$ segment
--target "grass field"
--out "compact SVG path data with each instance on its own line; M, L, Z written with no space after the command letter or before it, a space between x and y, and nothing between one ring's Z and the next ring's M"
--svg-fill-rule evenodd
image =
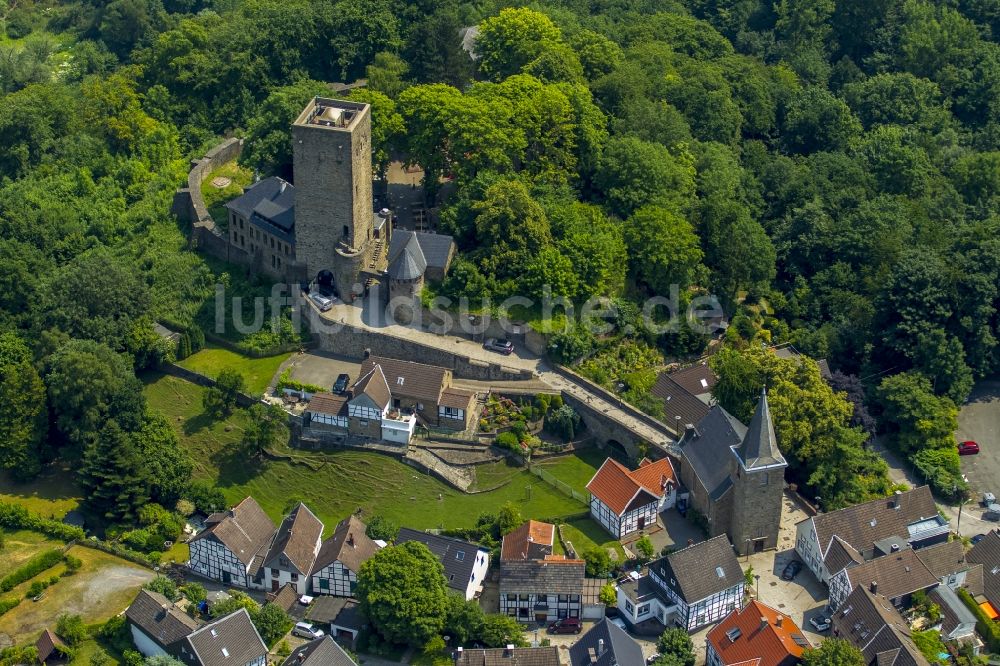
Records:
M46 627L54 627L54 620L62 613L79 613L87 624L105 621L125 609L143 584L154 577L153 572L106 553L75 545L69 552L84 563L75 575L62 577L55 585L49 587L37 603L26 598L15 608L0 617L0 634L8 634L15 643L36 639L40 631ZM28 581L2 596L23 597L32 581ZM64 564L59 564L35 578L45 579L65 571ZM37 544L28 543L27 549L35 548ZM42 547L52 547L59 544L47 544ZM9 538L6 551L12 544ZM41 537L26 541L38 541Z
M585 448L568 455L542 461L537 464L550 473L557 479L566 483L575 490L586 494L586 486L598 469L608 456L608 452L595 448Z
M223 348L209 344L202 350L177 363L182 367L215 379L223 369L233 369L244 376L248 392L252 395L262 395L279 366L291 355L285 354L261 358L251 358Z
M4 533L4 546L0 551L0 578L10 573L35 555L45 550L57 547L61 548L64 544L59 541L51 539L39 533L25 530Z
M462 493L388 456L360 451L343 451L328 453L294 453L300 461L270 461L256 466L235 451L242 434L242 414L238 413L221 422L204 416L201 405L203 388L171 376L147 375L145 393L150 405L165 414L176 429L182 443L194 457L196 477L218 484L232 504L251 494L276 521L294 501L305 501L326 524L328 532L342 519L360 507L366 515L380 513L400 524L416 528L472 526L481 512L494 511L507 500L517 503L525 517L552 518L585 511L584 505L561 494L526 471L509 470L510 483L495 491L473 495ZM502 471L498 466L493 472L499 478Z
M17 483L6 473L0 473L0 501L12 502L23 505L29 510L54 519L60 519L69 511L77 508L81 500L81 492L74 479L73 470L61 464L47 468L37 479L27 483Z
M566 522L563 531L567 540L571 542L579 557L585 552L592 547L613 548L618 554L618 561L624 561L625 557L624 550L619 542L615 540L593 520L589 518L584 518Z
M253 179L253 171L241 167L234 162L228 162L209 174L202 184L201 188L206 207L215 222L223 230L227 229L228 212L224 204L242 194L243 188L249 185ZM217 188L212 183L213 178L220 177L230 178L231 182L226 188Z

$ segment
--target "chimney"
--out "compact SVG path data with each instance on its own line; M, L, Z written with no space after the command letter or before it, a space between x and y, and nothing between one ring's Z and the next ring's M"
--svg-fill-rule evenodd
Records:
M873 594L877 594L878 590L878 586L877 581L872 581L870 584L870 592Z
M280 193L284 193L286 189L288 183L283 180L282 180L280 184Z
M900 550L900 548L899 544L893 543L890 548L890 553L894 553Z
M779 614L777 617L776 622L776 626L780 628L783 624L783 615Z
M595 649L591 647L592 648L588 648L589 663L594 664L598 661L598 657Z
M512 658L514 650L514 644L507 644L504 650L503 656L506 658Z
M355 544L354 545L353 533L349 532L347 539L347 544L353 547Z
M760 629L765 629L768 625L768 621L766 617L762 616L760 618Z
M454 654L454 658L456 662L460 661L463 655L463 647L459 646L456 650Z
M370 348L366 348L363 352L363 358L366 359L370 358L371 354L371 352Z
M894 509L899 510L901 505L901 497L902 493L900 490L896 490L894 494L892 505Z
M605 647L603 638L598 640L598 646L597 650L598 656L602 656L604 653Z
M694 424L688 423L685 426L685 436L696 436L697 434Z

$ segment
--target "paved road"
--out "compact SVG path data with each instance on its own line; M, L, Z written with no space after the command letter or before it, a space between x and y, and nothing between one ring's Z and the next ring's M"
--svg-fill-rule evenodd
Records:
M433 347L445 350L487 363L498 363L507 368L531 370L537 378L554 389L565 391L624 426L638 437L646 441L663 447L671 443L671 437L665 432L635 417L617 401L610 401L582 384L573 381L557 373L538 356L519 346L512 355L504 356L483 348L481 344L461 337L440 335L416 328L394 324L371 325L373 314L368 307L340 303L327 312L321 314L321 318L334 323L343 323L358 327L365 327L383 334L421 343Z
M978 382L966 404L961 409L959 415L959 426L956 435L958 441L973 440L980 444L981 451L979 455L962 456L962 470L969 480L970 485L979 493L986 491L1000 492L1000 380Z

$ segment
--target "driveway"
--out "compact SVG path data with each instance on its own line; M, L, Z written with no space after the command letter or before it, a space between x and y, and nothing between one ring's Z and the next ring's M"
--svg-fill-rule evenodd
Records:
M359 378L360 365L359 361L317 350L295 354L286 361L279 370L279 375L286 369L291 369L291 378L302 383L322 386L329 390L339 374L344 373L349 375L352 383Z
M785 566L791 559L799 559L794 550L795 542L795 525L809 515L793 496L786 492L783 499L781 526L779 533L777 550L759 553L739 558L742 567L751 566L760 579L755 581L753 595L763 603L777 609L792 619L814 646L826 636L816 633L808 622L812 617L821 613L828 600L828 590L808 569L803 568L793 581L783 581L780 577Z
M977 501L981 498L981 493L987 491L1000 492L1000 380L980 381L974 388L968 400L960 409L956 437L958 441L973 440L980 444L980 454L962 457L962 469L975 493L973 499Z

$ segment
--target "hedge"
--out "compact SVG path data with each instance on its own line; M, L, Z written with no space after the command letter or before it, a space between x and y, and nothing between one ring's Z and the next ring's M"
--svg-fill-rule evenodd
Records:
M1000 652L1000 628L983 610L975 601L968 591L963 588L958 588L956 592L963 602L976 617L977 621L976 628L980 635L984 640L987 646L988 650L992 653Z
M322 393L329 392L327 388L317 385L304 383L291 378L291 368L286 368L279 377L276 388L279 390L287 389L309 393Z
M0 599L0 616L11 610L20 604L22 598L16 597L11 597L6 599Z
M13 530L23 529L39 532L51 537L65 541L69 541L85 538L84 529L74 526L68 525L59 521L45 518L37 514L31 513L24 507L18 504L0 501L0 526Z
M29 561L0 580L0 591L7 592L15 587L54 566L64 558L61 549L50 549L32 557Z

